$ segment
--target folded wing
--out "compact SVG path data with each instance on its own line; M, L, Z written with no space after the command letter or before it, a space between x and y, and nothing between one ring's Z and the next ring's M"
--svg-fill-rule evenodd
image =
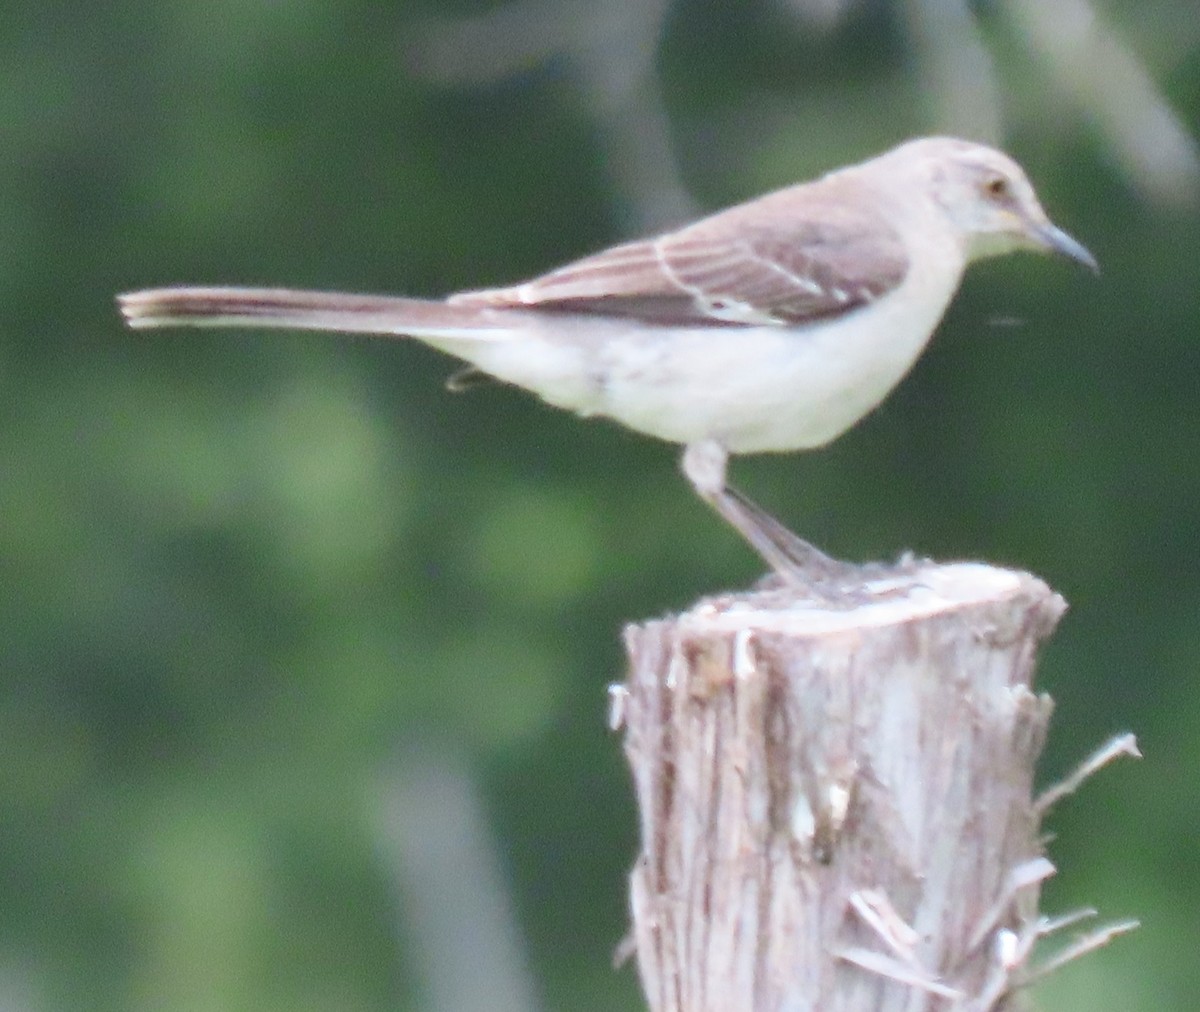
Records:
M681 325L796 325L849 312L885 295L903 281L909 267L905 246L885 219L859 202L823 199L806 188L781 191L657 238L627 243L574 262L518 286L452 295L450 302L635 317L653 323Z

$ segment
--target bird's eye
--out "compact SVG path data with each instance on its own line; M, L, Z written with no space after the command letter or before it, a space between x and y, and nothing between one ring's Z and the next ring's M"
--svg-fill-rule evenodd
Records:
M984 183L984 190L987 195L994 199L1004 199L1010 196L1011 192L1009 181L1004 176L992 176Z

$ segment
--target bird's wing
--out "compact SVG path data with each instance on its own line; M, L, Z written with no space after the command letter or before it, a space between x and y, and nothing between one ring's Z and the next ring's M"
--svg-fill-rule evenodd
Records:
M659 237L623 244L567 265L518 286L453 295L452 302L636 317L651 323L685 325L795 325L848 312L881 297L901 283L908 272L908 254L900 237L878 212L853 201L823 200L804 187L776 193Z

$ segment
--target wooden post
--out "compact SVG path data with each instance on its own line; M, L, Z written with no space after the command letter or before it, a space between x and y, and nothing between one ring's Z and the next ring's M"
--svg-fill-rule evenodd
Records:
M614 726L622 723L641 816L641 848L631 876L632 944L652 1012L909 1012L998 1009L1027 976L1034 941L1059 925L1038 916L1039 883L1055 869L1043 855L1033 778L1053 704L1030 689L1036 652L1066 609L1064 600L1031 575L976 564L922 565L881 574L857 600L838 607L780 589L706 599L684 614L627 628L630 669L626 686L614 688Z

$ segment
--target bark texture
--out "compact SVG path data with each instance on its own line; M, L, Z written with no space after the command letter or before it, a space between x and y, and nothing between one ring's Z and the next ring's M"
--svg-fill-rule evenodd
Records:
M1039 883L1054 870L1043 855L1031 785L1053 703L1030 688L1036 651L1066 608L1062 599L1033 576L974 564L928 565L882 575L857 602L835 606L776 591L707 599L684 614L627 628L628 684L617 690L641 818L641 849L631 876L633 940L644 989L652 1012L913 1012L1007 1008L1037 934Z

